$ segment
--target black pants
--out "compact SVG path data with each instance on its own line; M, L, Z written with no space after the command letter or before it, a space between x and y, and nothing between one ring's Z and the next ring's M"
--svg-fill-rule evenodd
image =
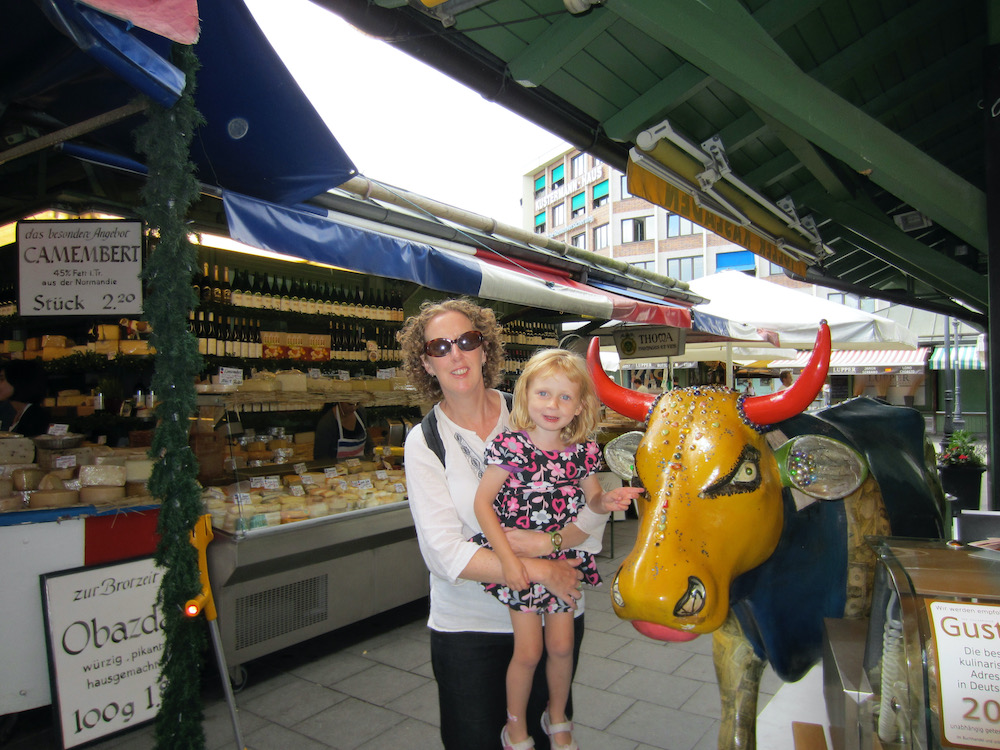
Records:
M432 665L438 687L442 741L446 750L497 750L500 746L500 733L506 721L506 673L513 651L513 636L509 634L494 634L475 632L448 633L431 630ZM527 714L529 732L535 741L536 750L549 750L549 740L540 727L540 717L548 699L545 671L545 655L536 668ZM584 616L575 617L574 675L584 631ZM572 717L572 693L567 704L567 716Z

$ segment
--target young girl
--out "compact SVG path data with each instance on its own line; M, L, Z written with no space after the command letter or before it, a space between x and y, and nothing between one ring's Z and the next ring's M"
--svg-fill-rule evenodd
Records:
M572 653L574 638L572 603L563 602L539 584L530 584L522 561L513 553L503 528L535 529L550 533L554 558L582 558L580 568L587 583L595 586L601 581L591 554L562 547L561 530L574 519L585 502L598 514L624 509L643 491L639 488L622 488L604 493L595 474L601 465L600 447L588 437L597 425L599 403L582 358L568 351L553 349L540 351L529 360L516 385L511 420L514 430L502 432L486 450L486 467L474 501L475 512L483 532L472 540L491 546L501 560L505 585L483 584L486 589L509 607L514 636L514 652L506 676L508 719L500 737L504 750L527 750L535 746L525 727L525 715L534 672L545 646L547 655L546 674L550 700L542 719L542 729L551 737L553 750L577 750L566 709L572 678Z

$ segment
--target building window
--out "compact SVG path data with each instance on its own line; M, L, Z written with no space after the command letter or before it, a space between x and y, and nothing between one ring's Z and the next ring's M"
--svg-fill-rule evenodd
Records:
M544 174L535 178L534 185L534 194L535 200L539 198L544 194L545 190L545 176Z
M783 267L778 264L768 261L768 274L773 276L774 275L779 275L784 273Z
M573 196L571 200L571 218L577 218L583 216L586 212L586 195L585 191Z
M846 295L843 293L828 293L827 296L828 301L843 305L847 304L846 303Z
M631 194L628 190L627 183L627 174L622 174L620 178L620 188L621 198L624 199L631 196Z
M564 165L560 164L552 170L551 177L551 188L554 190L560 188L565 183L564 174Z
M600 250L609 247L609 224L604 224L594 228L594 246L595 250Z
M639 268L649 271L655 272L655 260L648 260L644 261L637 261L629 263L634 267Z
M863 297L859 299L859 309L870 314L875 314L876 310L876 300L873 298Z
M572 156L571 163L571 177L575 179L576 178L582 176L586 169L586 154L582 153Z
M546 230L546 214L544 211L535 215L535 225L534 232L538 234L544 234Z
M551 211L551 219L553 228L561 226L566 223L566 216L565 218L566 208L565 203L560 202L552 206Z
M667 276L683 281L689 281L704 276L704 260L702 256L691 256L687 257L667 259Z
M647 231L646 222L650 217L639 217L635 218L625 219L621 221L622 243L638 242L643 241L647 238Z
M697 225L685 218L675 214L670 214L667 218L667 237L677 237L695 234L699 230Z
M601 182L594 185L592 190L593 206L595 209L605 204L608 200L609 184L609 180L606 179Z
M575 247L585 250L586 248L586 232L572 236L570 240L570 244Z

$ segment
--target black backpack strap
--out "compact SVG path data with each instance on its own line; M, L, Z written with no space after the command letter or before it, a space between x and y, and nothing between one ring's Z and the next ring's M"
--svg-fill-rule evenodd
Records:
M421 422L421 427L427 446L439 459L442 465L445 466L445 449L438 428L438 423L436 410L432 408ZM505 392L501 392L507 402L508 411L512 411L513 405L513 394Z

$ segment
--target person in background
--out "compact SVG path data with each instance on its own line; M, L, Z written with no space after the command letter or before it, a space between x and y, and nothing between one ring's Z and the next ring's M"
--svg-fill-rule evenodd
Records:
M511 423L507 399L493 387L500 382L504 356L499 327L493 311L464 298L423 303L418 314L410 317L398 334L404 369L412 385L428 400L435 400L436 431L444 450L442 460L428 444L422 425L409 431L405 445L405 466L410 506L422 555L430 573L430 632L432 666L438 689L441 739L446 750L496 750L506 719L505 675L514 651L509 610L479 584L504 582L500 558L492 551L469 540L481 530L474 511L474 499L482 473L486 446ZM542 559L556 548L548 533L518 529L507 534L513 550L522 560L530 581L541 584L561 601L575 607L573 663L577 661L583 634L584 593L576 586L582 579L578 560ZM575 521L563 529L559 546L598 553L607 517L584 507ZM540 734L540 718L549 697L542 665L537 670L527 713L528 732L539 735L538 749L548 748L548 737Z
M544 349L531 357L515 386L512 429L503 431L486 449L486 467L473 504L483 531L472 540L488 546L500 557L505 585L485 583L484 588L509 608L514 634L514 654L506 673L507 721L500 736L503 750L528 750L534 746L526 726L526 710L536 668L545 647L549 701L541 719L541 727L558 750L579 750L572 736L573 725L565 713L573 672L574 619L571 606L560 601L540 584L529 584L523 561L513 551L506 538L505 529L531 528L547 532L560 542L562 530L586 504L597 513L627 509L643 489L624 486L605 492L596 475L602 464L600 445L590 438L597 425L600 403L582 357L566 350ZM580 558L585 582L597 586L601 581L593 555L573 549L559 549L548 556L555 559Z
M777 390L783 390L789 387L792 383L793 379L791 371L787 370L782 370L779 374L779 386Z
M368 434L363 418L363 414L358 411L357 404L349 402L337 402L328 405L316 426L314 450L314 459L343 461L350 458L364 458L368 445Z
M47 432L51 421L49 413L42 405L46 392L46 376L40 364L34 360L13 360L8 362L0 362L0 401L7 403L7 408L0 412L0 431L14 432L30 438Z

